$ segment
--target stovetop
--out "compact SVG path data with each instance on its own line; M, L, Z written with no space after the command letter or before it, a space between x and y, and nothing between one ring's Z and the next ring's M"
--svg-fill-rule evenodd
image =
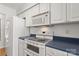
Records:
M46 38L36 37L36 34L30 34L30 36L23 36L18 38L26 41L28 40L35 41L41 43L46 43L50 41L52 39L47 38L49 39ZM49 34L48 36L50 37Z
M37 38L29 38L29 40L35 41L41 43L45 43L49 41L50 39L43 38L39 38L35 37Z

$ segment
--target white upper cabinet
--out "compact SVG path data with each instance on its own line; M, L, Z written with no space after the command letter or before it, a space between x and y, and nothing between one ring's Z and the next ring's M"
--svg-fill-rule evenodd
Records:
M31 11L32 16L39 14L39 4L35 5L37 6L32 7L30 13Z
M40 13L41 13L49 11L49 3L40 3Z
M26 13L26 25L27 27L32 25L31 16L32 16L31 11L31 9L29 9Z
M33 16L38 14L39 12L39 4L35 6L26 11L26 26L30 27L28 26L34 26L32 22L32 18Z
M64 3L52 3L51 6L51 24L63 23L66 22L66 4Z
M67 6L67 21L71 21L69 22L75 21L79 21L79 3L68 3Z

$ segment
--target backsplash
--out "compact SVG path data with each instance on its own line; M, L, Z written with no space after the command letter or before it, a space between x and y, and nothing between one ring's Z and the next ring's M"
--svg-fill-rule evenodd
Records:
M51 26L43 27L44 26L36 27L31 27L30 29L30 33L39 34L43 34L41 30L42 29L46 29L46 33L43 35L50 35L54 36L52 35L61 36L70 37L74 37L79 38L79 24L60 24L58 25L53 26L49 27Z
M31 27L30 29L30 33L32 33L44 35L53 35L53 27L45 26L41 26L39 27ZM44 32L46 33L43 33Z

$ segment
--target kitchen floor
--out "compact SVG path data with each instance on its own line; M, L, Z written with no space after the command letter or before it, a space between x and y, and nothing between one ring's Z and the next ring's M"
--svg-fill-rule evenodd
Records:
M1 48L0 51L0 56L6 56L7 55L6 50L5 48Z

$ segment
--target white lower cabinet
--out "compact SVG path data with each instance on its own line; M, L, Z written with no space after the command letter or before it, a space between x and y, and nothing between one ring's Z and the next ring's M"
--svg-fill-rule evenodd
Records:
M46 48L46 56L77 56L77 55L70 53L59 50L53 48L47 47Z
M68 52L67 56L77 56L77 55L69 53Z
M19 46L18 44L18 55L20 56L24 56L24 40L19 39L18 42Z
M46 48L46 56L67 56L67 52L61 51L53 48L47 47Z
M79 3L67 3L67 21L72 22L79 21Z

